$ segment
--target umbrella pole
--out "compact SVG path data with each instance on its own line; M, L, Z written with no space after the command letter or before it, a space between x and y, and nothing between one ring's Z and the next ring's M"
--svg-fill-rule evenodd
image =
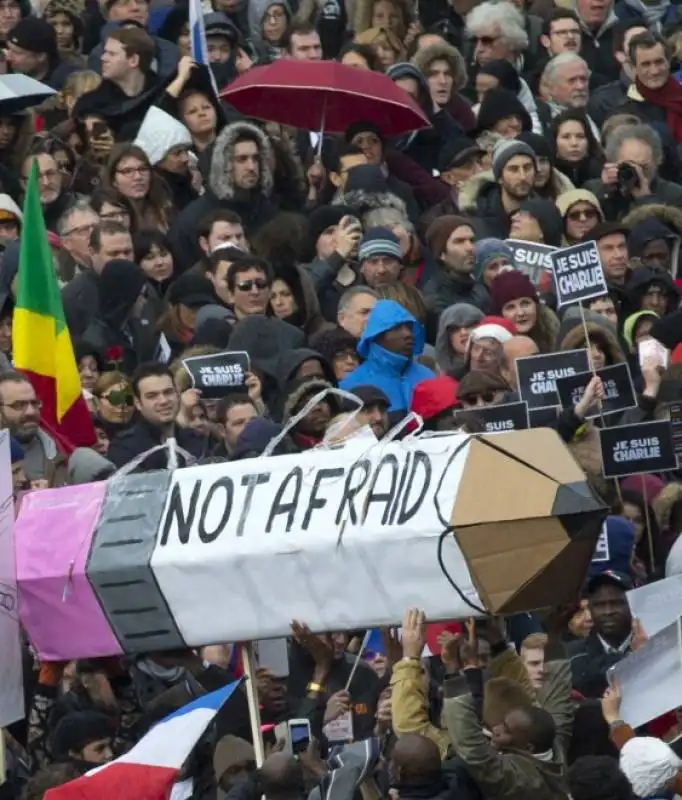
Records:
M321 160L323 141L324 132L326 120L327 101L327 97L325 95L322 112L320 129L318 142L317 149L317 157L318 161Z

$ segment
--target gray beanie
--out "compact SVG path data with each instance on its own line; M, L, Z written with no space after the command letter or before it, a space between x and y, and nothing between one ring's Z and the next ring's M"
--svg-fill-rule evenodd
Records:
M518 140L506 140L499 143L493 152L492 161L492 168L495 179L499 180L503 170L510 159L519 155L526 155L532 159L537 169L537 164L535 151L527 144Z

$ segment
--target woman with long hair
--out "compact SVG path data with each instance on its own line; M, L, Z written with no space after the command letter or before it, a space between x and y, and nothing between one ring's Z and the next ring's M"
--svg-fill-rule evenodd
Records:
M594 136L583 109L566 109L553 119L550 130L550 146L553 152L555 168L571 180L575 187L579 188L587 181L600 176L604 161L601 146Z
M167 231L173 215L173 209L169 189L160 177L153 172L148 157L140 147L129 143L121 143L113 147L108 161L103 171L103 184L113 188L129 201L135 215L134 224L136 228L147 227Z

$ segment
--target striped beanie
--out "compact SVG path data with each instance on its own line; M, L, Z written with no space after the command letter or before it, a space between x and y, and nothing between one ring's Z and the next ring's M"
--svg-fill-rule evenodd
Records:
M387 228L381 227L374 227L367 230L362 240L359 248L358 257L360 262L380 256L390 256L403 263L403 255L398 237L392 231Z

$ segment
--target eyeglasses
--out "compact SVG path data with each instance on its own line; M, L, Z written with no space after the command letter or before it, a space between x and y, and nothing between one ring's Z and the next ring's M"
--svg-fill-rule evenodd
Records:
M60 175L59 171L55 169L56 170L47 170L43 172L38 172L38 181L44 181L51 182L56 179L60 179ZM24 175L23 178L24 182L29 180L29 175Z
M236 289L243 292L250 292L255 287L258 291L262 291L268 288L271 284L265 279L259 278L257 279L249 279L238 282L235 285Z
M586 221L590 221L594 220L598 218L598 214L596 209L590 208L591 209L576 210L570 211L567 215L568 219L573 222L576 222L583 219Z
M10 408L16 412L21 412L25 411L30 407L35 407L39 412L42 407L42 401L38 399L32 399L30 400L18 400L11 403L0 403L4 407Z
M500 36L473 36L475 42L482 45L486 47L491 47L497 40L501 38Z
M116 168L116 173L121 175L125 177L130 177L135 174L144 175L150 173L150 168L145 165L139 165L137 166L132 166L121 168Z
M465 395L460 398L462 402L468 405L477 405L479 397L485 403L490 404L495 402L496 396L494 391L490 391L477 394Z
M92 232L95 227L95 223L91 223L85 225L77 226L67 231L62 234L63 237L74 235L74 234L79 235L88 234Z

